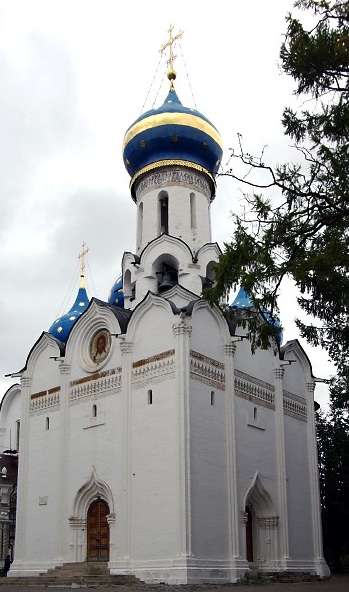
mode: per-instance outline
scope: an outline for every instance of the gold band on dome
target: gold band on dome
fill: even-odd
[[[170,159],[172,160],[164,160],[155,162],[148,165],[144,167],[136,173],[133,177],[130,182],[130,188],[132,188],[136,180],[142,175],[153,170],[161,167],[170,166],[178,166],[190,168],[200,172],[204,173],[209,177],[213,184],[214,188],[216,185],[214,178],[210,172],[206,168],[199,165],[195,163],[189,161]]]
[[[223,149],[222,141],[218,132],[211,124],[194,114],[175,112],[176,113],[167,112],[162,113],[147,117],[133,125],[126,134],[124,140],[123,147],[124,149],[132,139],[140,133],[152,128],[158,127],[162,125],[180,125],[195,128],[205,133],[209,136]]]

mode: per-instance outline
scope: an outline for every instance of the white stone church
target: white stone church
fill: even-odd
[[[234,583],[250,570],[304,572],[326,577],[329,572],[323,556],[314,412],[314,381],[311,364],[297,340],[271,343],[270,350],[258,350],[252,355],[249,342],[241,337],[245,331],[202,298],[202,287],[214,282],[214,269],[221,250],[212,240],[210,214],[222,152],[220,134],[204,115],[181,104],[174,88],[175,73],[169,69],[170,90],[162,106],[143,114],[126,131],[123,148],[124,161],[131,178],[130,192],[137,209],[137,252],[124,252],[121,277],[115,283],[108,301],[87,298],[82,264],[82,283],[72,309],[42,334],[29,353],[24,368],[17,373],[21,381],[9,389],[4,397],[0,422],[1,444],[5,445],[10,430],[19,437],[19,465],[15,551],[9,577],[35,575],[62,564],[89,561],[106,562],[111,574],[133,574],[145,582],[188,583]],[[237,308],[251,305],[246,295],[241,292],[234,303]]]

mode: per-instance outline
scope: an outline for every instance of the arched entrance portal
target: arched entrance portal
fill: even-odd
[[[107,517],[110,513],[108,504],[103,499],[94,500],[89,507],[87,515],[87,561],[109,561],[109,526],[107,521]]]
[[[243,513],[243,524],[245,528],[245,556],[247,561],[257,566],[261,570],[266,570],[277,565],[279,561],[278,536],[278,517],[275,512],[271,496],[265,489],[257,472],[253,480],[244,497],[244,502],[245,510]]]

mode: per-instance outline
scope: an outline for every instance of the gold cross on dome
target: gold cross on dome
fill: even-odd
[[[83,287],[84,287],[84,281],[85,261],[85,256],[89,251],[89,249],[83,241],[82,248],[82,250],[80,254],[79,252],[78,258],[81,259],[81,272],[80,277],[81,275],[81,281],[80,286]]]
[[[175,73],[173,67],[173,62],[177,56],[173,54],[173,46],[176,40],[180,39],[184,32],[180,30],[174,37],[172,34],[174,26],[171,24],[168,30],[169,34],[169,40],[165,44],[161,46],[160,51],[162,55],[164,53],[165,49],[169,48],[169,59],[167,60],[167,64],[169,67],[168,77],[171,81],[171,87],[173,86],[172,81],[175,77]]]

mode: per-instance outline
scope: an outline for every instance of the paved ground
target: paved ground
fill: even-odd
[[[97,592],[111,592],[112,588],[116,592],[234,592],[251,590],[251,592],[349,592],[349,575],[333,576],[328,580],[311,582],[291,583],[280,583],[260,585],[226,585],[222,586],[204,585],[173,586],[163,585],[145,585],[147,584],[99,586]],[[0,586],[0,592],[23,592],[30,587],[30,592],[35,592],[36,589],[40,592],[47,587],[37,585],[27,586],[12,584],[7,584],[1,577]],[[67,587],[46,586],[54,592],[67,592]],[[80,589],[78,586],[74,585],[68,589]]]

